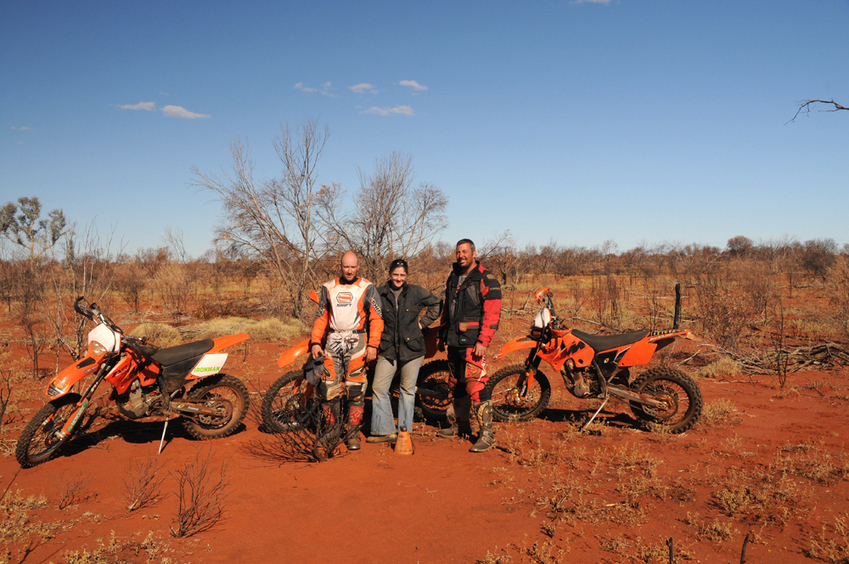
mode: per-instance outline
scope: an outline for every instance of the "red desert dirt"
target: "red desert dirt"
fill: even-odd
[[[732,379],[698,378],[705,404],[703,419],[683,435],[658,434],[640,428],[627,406],[612,401],[586,432],[579,429],[598,404],[574,400],[552,373],[553,400],[541,417],[527,423],[496,425],[498,448],[483,454],[469,454],[469,440],[438,438],[435,427],[417,422],[413,434],[414,456],[396,455],[389,445],[364,444],[361,451],[349,453],[341,445],[337,456],[323,463],[271,460],[258,453],[257,445],[275,438],[258,430],[258,416],[248,417],[243,430],[228,438],[206,442],[193,441],[176,425],[170,425],[163,452],[157,455],[163,422],[123,422],[106,414],[54,460],[22,471],[10,453],[19,432],[40,400],[6,415],[0,469],[5,490],[2,561],[17,562],[535,562],[669,562],[670,542],[675,562],[739,562],[744,550],[747,563],[843,561],[849,549],[846,443],[847,425],[847,372],[838,370],[791,373],[782,389],[773,375],[738,375]],[[178,509],[178,472],[207,459],[207,488],[220,481],[226,486],[222,517],[207,530],[183,539],[170,535]],[[230,356],[226,369],[260,391],[280,376],[275,360],[286,344],[251,344]],[[145,463],[158,470],[158,494],[148,506],[128,512],[128,489]],[[523,320],[502,327],[502,342],[526,328]],[[666,358],[673,363],[688,356],[685,344]]]

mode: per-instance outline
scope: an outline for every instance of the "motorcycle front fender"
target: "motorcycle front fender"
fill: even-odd
[[[45,392],[46,396],[51,400],[64,396],[71,390],[73,386],[86,377],[97,372],[100,368],[101,362],[89,356],[87,356],[67,367],[57,374],[50,382]]]
[[[308,339],[296,344],[282,353],[278,359],[277,364],[280,368],[284,368],[294,362],[299,357],[309,352],[310,346],[310,341]]]
[[[516,338],[504,344],[492,359],[495,360],[502,358],[509,353],[521,350],[533,348],[537,346],[537,341],[525,336],[523,337]]]

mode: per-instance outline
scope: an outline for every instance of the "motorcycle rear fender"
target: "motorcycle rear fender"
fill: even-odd
[[[249,339],[251,337],[246,333],[226,336],[213,339],[214,345],[212,349],[206,354],[215,354],[226,348]]]
[[[688,329],[681,330],[666,330],[654,331],[642,339],[632,344],[628,350],[622,356],[616,366],[623,367],[640,366],[648,363],[656,351],[672,343],[676,337],[686,337],[689,333]]]
[[[280,368],[284,368],[294,362],[299,357],[309,352],[310,344],[309,338],[296,344],[282,353],[278,359],[277,364]]]
[[[505,343],[499,350],[493,358],[493,361],[503,357],[508,354],[519,350],[535,348],[538,342],[525,336],[526,337],[519,337]]]

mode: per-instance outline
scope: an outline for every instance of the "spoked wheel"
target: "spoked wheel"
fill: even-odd
[[[312,401],[313,389],[306,379],[302,370],[296,370],[285,374],[273,383],[264,395],[261,411],[263,423],[268,431],[275,433],[289,432],[302,429],[310,423],[317,406],[317,402]]]
[[[47,461],[57,454],[60,449],[70,437],[66,435],[61,437],[59,433],[69,419],[77,410],[77,403],[81,399],[81,395],[75,393],[66,395],[43,406],[24,429],[18,441],[15,452],[16,458],[20,465],[25,468],[32,467]]]
[[[631,402],[632,412],[651,429],[673,433],[682,433],[692,427],[701,415],[703,401],[699,387],[690,377],[678,370],[667,367],[658,367],[644,373],[632,384],[632,390],[648,399],[656,401],[660,405],[649,405]]]
[[[530,387],[525,384],[526,380],[525,376],[526,368],[524,364],[515,364],[501,369],[490,377],[487,386],[493,401],[493,410],[495,419],[499,421],[511,422],[528,421],[543,411],[547,405],[551,394],[550,384],[546,376],[541,372],[537,372]]]
[[[214,382],[194,388],[187,394],[187,401],[196,402],[215,411],[214,415],[183,416],[183,425],[187,432],[195,438],[202,440],[225,437],[233,433],[245,417],[249,406],[249,395],[246,387],[238,378],[228,375],[221,374],[209,377]]]
[[[450,374],[448,360],[436,360],[424,364],[420,369],[417,384],[418,391],[416,395],[417,403],[426,419],[440,421],[446,418],[447,409],[451,404],[451,392],[449,384]]]

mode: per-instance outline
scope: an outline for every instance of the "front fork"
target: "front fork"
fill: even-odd
[[[528,391],[532,386],[541,361],[538,355],[538,347],[535,347],[529,354],[525,364],[526,369],[517,382],[514,392],[516,395],[516,399],[523,401],[526,399]]]
[[[78,407],[65,424],[61,430],[55,434],[61,439],[71,435],[77,427],[89,405],[90,398],[114,365],[108,362],[103,364],[92,382],[83,394],[79,402],[77,403]]]

